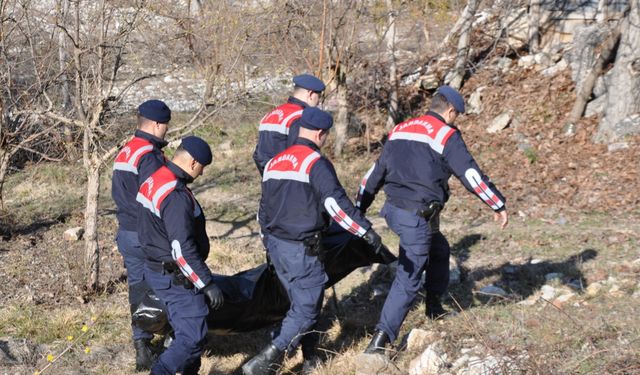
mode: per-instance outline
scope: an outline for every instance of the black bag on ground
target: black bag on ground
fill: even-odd
[[[213,282],[221,288],[225,296],[225,304],[218,310],[210,311],[207,320],[209,330],[222,333],[246,332],[269,326],[282,320],[289,308],[290,301],[274,270],[268,263],[256,267],[231,276],[215,275]],[[324,260],[325,270],[329,279],[324,288],[329,288],[359,267],[366,266],[376,263],[389,264],[397,259],[385,246],[379,256],[363,239],[358,238],[339,228],[332,227],[322,240],[325,255]],[[148,332],[165,333],[169,328],[164,305],[150,290],[131,316],[136,326]]]

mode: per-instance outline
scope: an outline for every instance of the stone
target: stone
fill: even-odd
[[[560,273],[554,272],[553,273],[549,273],[545,275],[545,280],[548,282],[554,280],[558,280],[562,278],[564,274]]]
[[[492,284],[489,285],[484,287],[479,290],[479,293],[482,294],[490,295],[507,296],[508,294],[505,290]]]
[[[537,298],[533,296],[530,297],[517,303],[519,305],[526,306],[530,306],[534,305],[537,301]]]
[[[580,92],[585,77],[591,70],[596,60],[596,49],[604,40],[607,36],[609,32],[608,28],[602,24],[592,24],[592,25],[576,28],[573,39],[573,47],[565,55],[571,68],[571,77],[576,84],[575,92]]]
[[[441,373],[446,367],[447,355],[443,352],[438,343],[433,343],[419,356],[412,360],[409,366],[409,375],[436,375]]]
[[[545,262],[543,260],[539,259],[535,258],[537,259],[532,259],[530,262],[530,264],[534,264],[532,265],[543,263],[541,262]]]
[[[24,365],[34,366],[45,349],[43,346],[34,343],[27,339],[23,339],[10,337],[0,337],[0,368],[6,368],[3,366]]]
[[[451,367],[451,371],[455,373],[456,372],[460,369],[466,366],[470,359],[469,355],[465,354],[463,354],[463,355],[454,361]]]
[[[627,149],[629,149],[630,145],[626,142],[616,142],[608,145],[607,148],[609,153]]]
[[[599,115],[603,113],[607,103],[607,98],[605,94],[596,98],[588,102],[585,110],[584,117],[591,117]]]
[[[355,375],[400,375],[403,373],[392,361],[382,354],[374,354],[360,353],[356,359],[356,368]]]
[[[561,305],[572,299],[575,295],[575,293],[567,293],[558,297],[553,301],[554,305]]]
[[[592,91],[592,94],[594,98],[599,98],[603,96],[606,96],[608,90],[607,89],[607,80],[605,76],[602,76],[598,77]],[[609,70],[609,72],[607,74],[611,72]]]
[[[408,351],[413,351],[422,350],[426,346],[434,341],[438,336],[434,331],[430,331],[418,328],[413,328],[409,333],[407,337],[407,341],[406,346]]]
[[[232,148],[232,140],[228,140],[224,142],[223,142],[218,145],[218,149],[222,151],[230,151]]]
[[[482,93],[486,88],[486,86],[480,86],[471,94],[469,99],[467,103],[466,113],[473,114],[480,114],[482,111]]]
[[[563,71],[567,69],[569,65],[568,64],[565,59],[562,59],[554,65],[551,66],[541,71],[541,73],[545,76],[550,77],[554,76]]]
[[[546,68],[550,66],[554,63],[550,54],[546,52],[541,52],[536,54],[535,53],[534,58],[535,64],[540,66],[544,68]]]
[[[513,62],[510,58],[502,57],[497,60],[496,65],[501,71],[503,73],[507,73],[511,69]]]
[[[495,118],[494,119],[491,124],[487,129],[488,134],[489,133],[496,133],[505,128],[510,124],[512,115],[511,111],[508,111],[501,114]]]
[[[440,81],[437,75],[432,73],[431,74],[425,75],[420,77],[416,82],[415,86],[418,88],[426,90],[434,90],[438,88],[440,84]]]
[[[70,228],[66,230],[63,234],[63,236],[64,240],[69,241],[77,241],[81,239],[83,234],[84,234],[84,228],[82,227],[73,227],[75,228]]]
[[[555,288],[549,285],[543,285],[541,288],[541,298],[546,299],[544,300],[550,301],[555,297],[557,293]]]
[[[626,117],[620,121],[602,130],[603,125],[601,121],[600,129],[597,134],[598,138],[595,140],[602,140],[610,143],[622,141],[625,137],[640,134],[640,114],[635,113]],[[607,119],[606,116],[603,120]]]
[[[492,356],[488,356],[487,358],[481,359],[470,360],[468,366],[464,372],[458,372],[459,374],[472,375],[487,375],[491,374],[496,375],[504,373],[501,371],[502,365],[501,361]]]
[[[528,68],[534,66],[536,62],[535,61],[535,56],[533,55],[525,55],[527,56],[522,56],[518,61],[517,65],[520,67],[524,68]]]
[[[600,282],[595,282],[586,287],[586,292],[587,296],[593,297],[597,295],[601,290],[603,286],[602,285]]]

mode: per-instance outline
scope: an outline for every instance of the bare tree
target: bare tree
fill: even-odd
[[[599,0],[598,2],[596,19],[598,23],[602,23],[608,20],[609,15],[608,14],[608,0]]]
[[[0,6],[0,82],[0,206],[4,205],[3,194],[3,186],[13,159],[21,151],[35,156],[39,159],[53,159],[45,152],[39,151],[44,143],[51,142],[52,130],[58,125],[49,121],[43,121],[25,111],[28,108],[35,108],[39,100],[38,93],[44,85],[49,83],[51,79],[40,79],[32,74],[33,70],[39,70],[47,64],[50,47],[46,42],[48,34],[44,33],[35,25],[28,22],[32,10],[30,4],[17,1],[1,1]]]
[[[396,20],[397,16],[393,4],[393,0],[386,0],[386,4],[388,13],[388,29],[385,37],[387,52],[389,56],[389,85],[390,89],[389,98],[389,111],[386,125],[386,129],[389,130],[395,126],[398,120],[398,85],[397,68],[395,52],[396,26]]]
[[[461,28],[460,35],[458,42],[455,64],[452,70],[447,75],[445,78],[445,82],[454,88],[459,89],[462,85],[470,47],[470,38],[473,20],[475,14],[480,1],[478,0],[469,0],[461,15]]]
[[[542,0],[530,0],[529,7],[529,13],[528,17],[529,25],[529,39],[528,44],[530,53],[535,53],[539,52],[540,42],[540,28],[541,10],[541,6]]]

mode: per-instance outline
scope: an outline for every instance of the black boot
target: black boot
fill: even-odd
[[[385,345],[389,343],[390,341],[389,337],[385,332],[381,330],[377,330],[373,336],[371,341],[368,346],[363,353],[372,354],[385,354]]]
[[[136,371],[141,371],[150,370],[155,359],[155,355],[151,349],[150,339],[139,339],[134,341],[134,345],[136,353]]]
[[[425,300],[425,313],[427,317],[433,320],[438,320],[443,318],[448,315],[448,311],[444,309],[441,303],[440,299],[440,295],[432,292],[427,292]]]
[[[258,354],[242,366],[243,375],[266,375],[275,374],[280,367],[283,356],[283,351],[278,349],[272,344],[270,344]]]

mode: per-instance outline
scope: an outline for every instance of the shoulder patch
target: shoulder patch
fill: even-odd
[[[436,152],[442,154],[444,147],[451,135],[457,130],[453,128],[433,117],[425,115],[421,117],[415,118],[402,123],[395,126],[389,134],[389,141],[400,140],[414,141],[424,143],[428,145]]]
[[[312,167],[316,161],[320,159],[321,155],[309,147],[302,145],[293,145],[277,155],[268,162],[265,168],[263,178],[263,182],[272,179],[282,179],[299,181],[309,183],[309,175]]]

